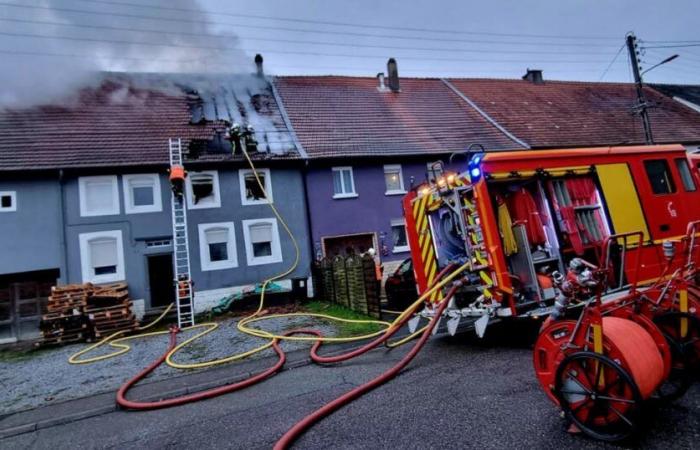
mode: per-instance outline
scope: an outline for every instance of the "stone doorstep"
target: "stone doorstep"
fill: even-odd
[[[80,398],[67,400],[55,404],[38,407],[9,414],[0,418],[0,439],[69,423],[113,412],[118,409],[115,400],[115,391],[109,391]],[[235,377],[224,378],[223,372],[230,372],[230,367],[213,368],[190,374],[185,374],[158,381],[146,382],[133,388],[131,392],[144,401],[150,401],[189,394],[241,381],[270,366],[270,361],[274,361],[277,357],[267,357],[245,363],[242,372],[237,372]],[[312,364],[307,348],[287,353],[287,362],[280,372]],[[324,355],[329,356],[342,353],[357,345],[352,343],[340,344],[336,350]],[[398,333],[397,338],[404,334],[403,330]],[[381,345],[372,351],[385,348]],[[161,390],[161,385],[167,389]]]

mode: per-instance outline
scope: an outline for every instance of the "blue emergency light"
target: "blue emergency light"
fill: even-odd
[[[479,153],[474,155],[469,162],[468,167],[468,171],[471,179],[471,183],[475,183],[482,175],[482,171],[480,167],[480,164],[483,158],[483,153]]]

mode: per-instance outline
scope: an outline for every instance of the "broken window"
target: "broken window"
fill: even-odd
[[[13,192],[0,192],[0,212],[7,212],[16,211],[16,194],[13,190]]]
[[[188,206],[193,209],[204,208],[220,207],[220,201],[218,181],[218,172],[214,171],[206,171],[202,172],[190,172],[186,180],[188,193]]]
[[[260,183],[256,179],[255,174],[252,170],[246,169],[239,171],[240,186],[241,192],[241,201],[243,205],[250,205],[266,203],[268,200],[272,202],[271,181],[270,170],[266,168],[256,170]]]

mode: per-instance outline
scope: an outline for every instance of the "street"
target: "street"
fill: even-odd
[[[489,328],[486,341],[479,341],[469,333],[453,338],[434,338],[407,369],[395,379],[340,410],[314,427],[296,443],[295,448],[317,449],[326,448],[593,448],[609,447],[586,438],[567,434],[557,411],[541,390],[531,369],[530,328],[516,327],[494,327]],[[5,439],[0,444],[2,448],[236,448],[257,449],[270,448],[283,433],[297,421],[320,406],[387,369],[408,350],[407,346],[389,353],[381,349],[341,365],[324,367],[308,365],[285,371],[258,385],[240,392],[176,408],[147,412],[118,411]],[[695,384],[681,401],[652,413],[649,426],[634,444],[646,448],[696,448],[700,438],[700,386]],[[236,366],[232,364],[230,373],[235,374]]]

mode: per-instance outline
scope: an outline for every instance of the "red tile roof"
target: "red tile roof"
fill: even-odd
[[[190,126],[190,114],[184,93],[182,96],[126,87],[114,82],[106,82],[99,88],[84,89],[67,106],[45,106],[28,109],[0,111],[0,170],[20,170],[158,164],[168,164],[168,139],[180,137],[186,146],[191,139],[211,139],[213,126]]]
[[[632,84],[579,82],[546,81],[542,84],[534,84],[528,81],[520,80],[456,79],[449,81],[478,106],[507,130],[531,146],[540,148],[645,143],[641,118],[632,114],[632,106],[636,100],[635,88]],[[655,143],[700,143],[700,114],[649,88],[644,89],[648,102],[658,105],[649,111]]]
[[[480,143],[490,150],[498,150],[522,148],[486,120],[443,83],[437,79],[400,78],[401,92],[378,92],[376,78],[329,76],[284,76],[276,78],[275,82],[284,106],[299,140],[310,158],[448,153],[466,149],[471,143]]]

